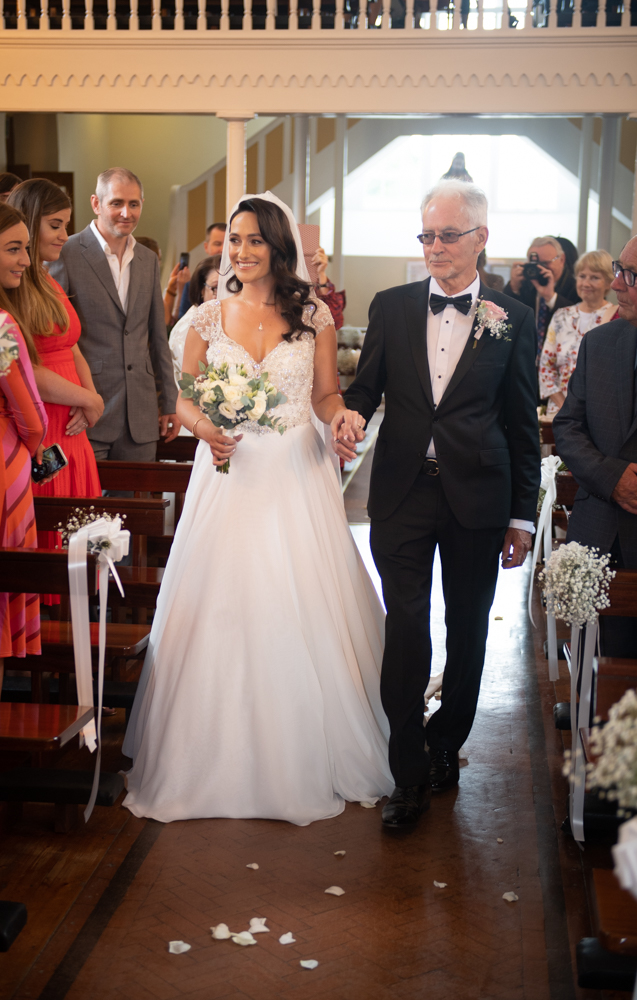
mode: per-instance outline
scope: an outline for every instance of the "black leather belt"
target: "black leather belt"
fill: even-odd
[[[426,474],[430,476],[435,476],[439,475],[439,467],[436,459],[428,459],[423,463],[422,471]]]

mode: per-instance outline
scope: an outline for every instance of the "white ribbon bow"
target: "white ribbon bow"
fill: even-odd
[[[125,556],[129,551],[130,532],[121,529],[121,520],[118,515],[112,521],[102,517],[81,528],[70,537],[68,551],[68,566],[70,589],[70,599],[78,704],[85,706],[94,704],[86,556],[88,551],[95,551],[98,546],[108,544],[97,552],[99,579],[99,643],[97,724],[94,719],[80,732],[80,746],[85,741],[91,752],[97,749],[94,780],[90,798],[84,813],[85,822],[90,818],[96,800],[99,783],[101,756],[101,727],[106,639],[106,617],[109,568],[123,597],[124,592],[114,564]]]
[[[540,545],[543,539],[544,557],[545,566],[547,564],[552,552],[552,508],[557,496],[556,475],[562,460],[556,456],[548,456],[541,460],[541,487],[545,492],[538,522],[532,560],[532,566],[528,597],[528,611],[531,622],[536,627],[532,611],[532,603],[534,576],[534,572],[539,556]],[[557,653],[557,643],[555,618],[551,613],[547,613],[547,634],[548,644],[549,678],[552,682],[559,678],[559,671]]]

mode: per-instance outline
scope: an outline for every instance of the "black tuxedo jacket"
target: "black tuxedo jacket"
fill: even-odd
[[[617,535],[626,568],[637,569],[637,516],[626,511],[610,499],[615,487],[630,462],[637,462],[637,408],[635,398],[635,363],[637,352],[637,329],[627,321],[619,319],[590,330],[582,340],[574,373],[571,377],[565,402],[553,422],[556,450],[580,485],[570,518],[567,538],[608,552]]]
[[[474,340],[475,325],[439,405],[434,407],[427,353],[427,324],[429,279],[379,292],[370,306],[369,323],[356,378],[345,394],[346,405],[369,420],[385,395],[385,416],[379,432],[372,469],[368,510],[371,518],[381,520],[390,517],[410,490],[423,464],[430,441],[433,436],[442,485],[454,515],[464,528],[505,528],[511,518],[535,520],[540,478],[540,449],[536,407],[535,324],[531,309],[481,283],[480,296],[506,309],[511,327],[507,340],[496,340],[486,329],[478,341]]]

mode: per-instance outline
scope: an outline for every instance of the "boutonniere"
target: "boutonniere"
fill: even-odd
[[[496,339],[512,340],[506,334],[511,330],[511,326],[508,322],[508,313],[493,302],[480,297],[477,301],[476,314],[477,328],[474,334],[474,350],[485,329]]]

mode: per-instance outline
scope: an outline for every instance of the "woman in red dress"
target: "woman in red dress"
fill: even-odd
[[[26,216],[30,237],[31,266],[26,270],[23,280],[29,303],[29,324],[37,357],[33,358],[37,387],[46,409],[49,424],[44,447],[58,443],[69,461],[67,465],[52,482],[33,486],[34,496],[100,497],[101,490],[95,458],[85,429],[95,424],[102,414],[104,405],[94,386],[89,368],[78,347],[81,327],[76,311],[63,290],[47,273],[43,263],[57,260],[66,241],[71,214],[71,201],[61,188],[49,180],[36,178],[21,183],[11,193],[9,202]],[[51,548],[59,544],[59,536],[53,532],[38,532],[38,545]],[[58,604],[59,598],[46,596],[43,603]]]

